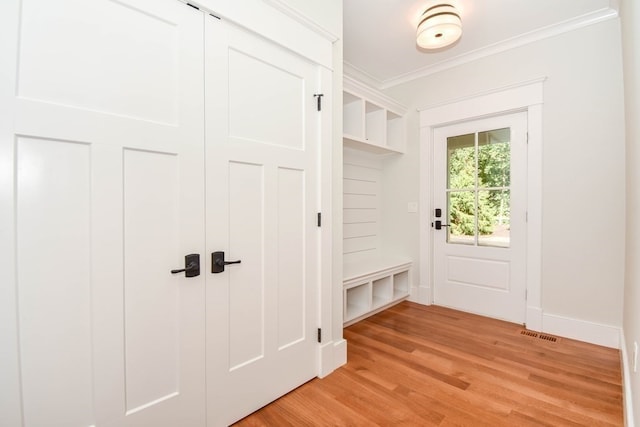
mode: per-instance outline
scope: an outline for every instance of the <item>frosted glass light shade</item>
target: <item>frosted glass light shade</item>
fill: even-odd
[[[459,39],[462,33],[462,23],[458,12],[456,8],[449,4],[441,4],[428,8],[422,15],[417,30],[416,39],[418,46],[427,49],[438,49],[450,45]]]

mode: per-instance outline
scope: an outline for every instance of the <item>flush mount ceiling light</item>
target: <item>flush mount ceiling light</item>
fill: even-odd
[[[441,3],[428,8],[422,15],[418,24],[416,37],[418,46],[427,49],[438,49],[450,45],[459,39],[462,33],[462,24],[459,13],[455,7],[447,3]]]

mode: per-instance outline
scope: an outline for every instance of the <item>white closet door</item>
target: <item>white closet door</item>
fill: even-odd
[[[190,279],[169,271],[184,266],[184,254],[204,253],[203,76],[202,48],[203,15],[176,0],[56,0],[23,0],[21,12],[15,143],[17,274],[16,278],[22,413],[24,426],[192,426],[204,424],[204,274]]]
[[[224,272],[213,274],[208,265],[207,296],[207,376],[208,426],[228,425],[314,377],[317,373],[318,279],[318,261],[319,229],[316,222],[318,201],[319,117],[315,95],[320,87],[321,70],[298,56],[229,23],[209,17],[205,23],[205,35],[207,191],[207,253],[224,250],[227,261],[241,260],[240,264],[227,265]]]

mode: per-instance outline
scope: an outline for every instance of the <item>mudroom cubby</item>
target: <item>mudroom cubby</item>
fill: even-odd
[[[357,263],[345,264],[344,269],[344,325],[347,326],[384,309],[407,298],[409,294],[409,279],[411,262],[404,262],[399,259],[375,259]]]
[[[384,195],[382,190],[387,171],[384,165],[390,157],[402,155],[404,151],[405,108],[384,95],[349,78],[345,78],[343,100],[343,140],[344,150],[343,163],[343,247],[344,325],[347,326],[403,300],[409,297],[410,283],[411,259],[404,257],[396,250],[391,253],[387,252],[382,229],[394,224],[383,224]]]
[[[404,153],[404,108],[389,98],[370,89],[356,81],[345,77],[343,97],[343,146],[377,154]]]

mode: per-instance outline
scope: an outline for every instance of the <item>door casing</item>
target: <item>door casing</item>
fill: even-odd
[[[516,84],[433,106],[419,109],[420,123],[420,172],[420,260],[420,277],[418,289],[412,289],[412,298],[420,303],[428,305],[433,303],[433,254],[431,236],[431,215],[433,208],[432,168],[433,160],[433,136],[434,128],[455,123],[514,112],[524,111],[527,115],[527,142],[528,146],[527,161],[527,226],[526,287],[527,299],[525,323],[529,329],[542,330],[541,290],[542,220],[542,111],[544,78]]]

